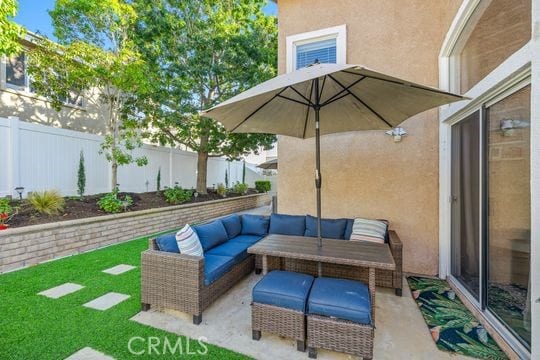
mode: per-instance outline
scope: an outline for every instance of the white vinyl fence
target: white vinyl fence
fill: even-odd
[[[100,145],[103,140],[101,136],[20,121],[17,117],[0,118],[0,198],[7,195],[18,196],[15,187],[24,186],[24,192],[56,189],[66,196],[75,195],[77,191],[77,173],[79,162],[80,150],[84,152],[86,176],[86,194],[104,193],[110,191],[110,165],[103,155],[99,154]],[[161,168],[161,187],[174,186],[176,182],[184,188],[194,188],[196,184],[197,153],[144,144],[142,148],[135,150],[134,155],[147,157],[148,165],[140,167],[134,164],[118,167],[118,181],[121,191],[137,192],[156,191],[157,172]],[[211,158],[208,163],[207,184],[211,188],[214,184],[225,183],[225,172],[227,169],[230,186],[238,181],[242,182],[242,161],[229,162],[222,158]],[[255,181],[264,178],[246,165],[246,183],[253,187]]]

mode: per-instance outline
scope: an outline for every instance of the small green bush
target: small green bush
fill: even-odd
[[[132,205],[133,201],[131,197],[127,194],[122,200],[118,196],[118,188],[100,198],[97,203],[100,209],[108,213],[117,213],[121,212],[124,208],[124,202],[126,202],[126,208]]]
[[[180,187],[180,186],[176,186],[172,188],[168,188],[164,191],[164,195],[167,202],[171,204],[181,204],[191,199],[193,192],[190,190],[185,190]]]
[[[12,208],[10,204],[10,200],[6,198],[0,198],[0,214],[9,214],[12,212]]]
[[[244,183],[236,183],[234,186],[234,192],[241,194],[246,194],[248,189],[248,185]]]
[[[263,193],[267,192],[271,190],[271,182],[268,180],[257,180],[259,181],[255,181],[255,187],[258,192],[263,192]]]
[[[49,215],[56,215],[63,211],[65,203],[65,200],[57,190],[47,190],[49,191],[37,192],[33,192],[28,199],[33,208],[38,212],[42,214]]]
[[[225,197],[227,193],[227,189],[223,183],[219,183],[217,186],[216,192],[223,197]]]
[[[82,199],[85,192],[86,182],[85,165],[84,154],[82,150],[81,149],[80,155],[78,173],[77,185],[79,197]]]

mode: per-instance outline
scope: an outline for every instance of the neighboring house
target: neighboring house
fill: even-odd
[[[396,144],[384,131],[354,132],[323,136],[321,140],[323,185],[322,212],[324,217],[352,217],[385,218],[400,235],[404,244],[404,271],[446,278],[502,345],[524,358],[540,358],[540,298],[540,226],[540,0],[406,0],[402,1],[388,0],[278,0],[279,72],[289,72],[315,62],[361,64],[398,77],[466,95],[472,99],[417,115],[401,124],[409,135]],[[279,212],[315,214],[313,141],[280,136],[278,141],[279,165]],[[532,356],[530,350],[532,341],[536,341]],[[514,307],[505,306],[509,301]]]
[[[27,52],[23,51],[21,54],[12,57],[0,56],[0,117],[16,116],[25,121],[96,134],[105,134],[105,124],[98,116],[100,109],[93,104],[87,102],[75,92],[67,99],[61,111],[56,111],[45,98],[36,94],[33,89],[32,82],[27,73]],[[30,33],[21,41],[24,49],[31,49],[34,45],[32,40],[37,36]]]

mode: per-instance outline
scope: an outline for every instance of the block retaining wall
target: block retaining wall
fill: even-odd
[[[163,231],[177,228],[187,223],[194,223],[237,212],[269,204],[271,197],[267,194],[254,194],[240,197],[138,211],[74,220],[29,226],[0,231],[0,273],[39,263],[53,259],[83,252]]]

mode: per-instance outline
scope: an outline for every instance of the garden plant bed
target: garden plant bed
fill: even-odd
[[[104,194],[93,195],[85,196],[82,200],[77,197],[66,197],[64,211],[58,215],[46,215],[36,212],[32,207],[27,200],[13,200],[10,205],[15,208],[19,208],[18,213],[9,220],[9,228],[14,228],[33,225],[80,219],[98,216],[110,215],[98,207],[97,202]],[[125,195],[129,195],[133,200],[133,204],[127,208],[127,212],[174,206],[166,201],[162,191],[158,192],[132,193],[119,193],[119,198],[124,198]],[[196,203],[224,199],[221,195],[217,194],[215,190],[209,189],[207,194],[200,194],[196,197],[192,196],[192,198],[182,204]],[[228,192],[226,198],[244,196],[238,193]],[[246,195],[257,194],[256,190],[249,189]]]

